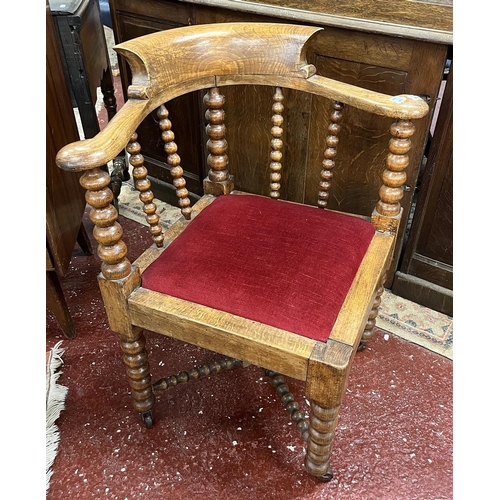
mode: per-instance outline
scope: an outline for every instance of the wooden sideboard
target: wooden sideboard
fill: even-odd
[[[313,39],[308,56],[309,62],[315,65],[318,73],[348,83],[355,83],[372,90],[393,94],[405,93],[426,96],[432,111],[435,106],[452,44],[452,2],[448,0],[356,0],[341,3],[328,0],[253,0],[223,0],[216,2],[208,0],[110,0],[109,4],[116,43],[156,31],[194,24],[234,22],[276,22],[306,24],[325,28]],[[356,114],[355,121],[358,125],[346,133],[339,148],[336,176],[327,208],[370,214],[377,200],[381,174],[385,163],[385,154],[376,144],[376,138],[388,133],[390,124],[385,118],[373,119],[359,111],[347,110]],[[261,109],[270,109],[270,99],[258,85],[235,88],[225,87],[228,153],[237,188],[260,194],[267,194],[268,176],[265,168],[257,170],[251,167],[256,163],[264,166],[268,163],[269,145],[268,133],[269,123]],[[305,147],[306,139],[324,144],[326,130],[317,128],[309,121],[312,114],[328,117],[329,104],[321,97],[303,101],[292,91],[286,91],[287,113],[298,125],[286,131],[282,198],[316,205],[317,181],[321,167],[321,158],[313,157]],[[207,172],[203,132],[201,95],[193,94],[176,100],[168,105],[189,190],[195,199],[202,191],[202,181]],[[177,203],[158,131],[157,119],[152,114],[138,130],[142,150],[156,197],[170,203]],[[413,140],[412,156],[403,201],[403,226],[408,223],[417,183],[420,176],[433,113],[425,118]],[[396,247],[395,256],[385,286],[391,288],[400,260],[406,232],[402,231]],[[252,143],[252,156],[232,154],[231,144]],[[130,71],[125,61],[119,58],[123,89],[131,83]],[[361,141],[364,145],[362,155],[348,163],[349,150]]]

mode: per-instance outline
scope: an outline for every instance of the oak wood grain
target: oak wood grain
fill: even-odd
[[[241,359],[255,365],[265,368],[273,367],[277,371],[297,379],[306,380],[307,363],[316,341],[289,332],[184,300],[141,288],[137,288],[128,299],[128,304],[133,323],[139,326],[234,358]]]
[[[306,61],[304,45],[311,36],[318,32],[318,28],[296,26],[286,29],[284,24],[270,23],[248,24],[243,22],[181,28],[183,35],[177,39],[178,30],[174,29],[141,37],[118,45],[115,49],[127,58],[131,66],[134,77],[128,92],[129,99],[101,134],[91,139],[71,145],[59,152],[56,159],[58,165],[64,169],[77,171],[104,165],[121,151],[144,118],[163,103],[180,95],[201,88],[209,88],[214,85],[253,84],[279,86],[310,92],[316,95],[340,101],[360,109],[395,118],[419,118],[428,113],[428,106],[423,100],[411,95],[391,96],[357,87],[317,75],[311,75],[310,66]],[[253,55],[246,50],[244,38],[252,35],[257,41]],[[259,47],[271,55],[264,64],[258,56]],[[237,48],[227,52],[228,46]]]
[[[359,342],[371,310],[371,305],[374,301],[378,285],[390,261],[395,240],[395,235],[388,233],[376,232],[352,284],[330,335],[330,339],[339,341],[356,348]]]
[[[453,0],[357,0],[346,2],[323,0],[306,1],[298,0],[218,0],[217,7],[222,10],[234,11],[250,17],[255,14],[272,18],[280,17],[289,21],[322,25],[353,30],[429,41],[446,44],[453,44]],[[180,0],[199,8],[213,5],[213,0]]]

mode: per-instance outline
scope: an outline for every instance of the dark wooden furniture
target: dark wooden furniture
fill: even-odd
[[[428,96],[431,112],[435,105],[452,39],[452,1],[355,0],[347,2],[332,2],[325,0],[271,0],[245,1],[223,0],[216,2],[208,0],[110,0],[110,9],[117,43],[156,31],[188,25],[233,22],[288,22],[306,24],[325,28],[309,47],[308,58],[317,68],[319,74],[388,94],[408,93]],[[356,210],[368,216],[377,197],[379,175],[383,167],[383,155],[377,140],[385,126],[381,117],[370,118],[358,111],[349,144],[341,155],[332,193],[328,203],[329,208],[341,210]],[[227,109],[228,137],[229,148],[244,141],[254,142],[253,158],[241,157],[236,150],[232,155],[232,168],[237,180],[237,188],[260,194],[266,193],[266,180],[263,174],[251,168],[254,160],[264,164],[267,152],[263,140],[268,122],[262,119],[261,107],[265,105],[265,98],[258,87],[228,89],[227,94],[233,104]],[[321,144],[323,132],[311,125],[311,116],[319,112],[325,113],[321,101],[314,99],[301,100],[299,95],[292,91],[287,99],[294,102],[294,108],[300,120],[288,134],[289,139],[285,145],[284,154],[291,165],[283,198],[313,205],[315,201],[315,181],[322,165],[304,146],[305,137]],[[192,121],[197,115],[201,105],[201,95],[192,94],[180,98],[170,106],[171,116],[175,119],[180,137],[178,146],[183,158],[187,185],[194,199],[202,194],[202,180],[208,171],[199,124]],[[151,115],[140,128],[144,156],[156,194],[160,200],[174,203],[175,195],[161,146],[156,139],[156,119]],[[402,224],[407,224],[419,173],[420,162],[415,159],[423,159],[430,119],[430,114],[414,139],[412,159],[404,189]],[[403,242],[403,232],[398,238],[393,262],[389,270],[386,285],[391,288]],[[130,83],[130,71],[123,59],[119,58],[123,87],[125,91]],[[361,140],[364,152],[356,158],[349,151],[359,146]]]
[[[116,113],[117,105],[112,71],[106,39],[101,18],[100,9],[98,0],[50,0],[49,3],[56,30],[63,68],[71,98],[73,108],[77,109],[85,138],[93,137],[99,132],[100,126],[96,110],[99,88],[102,93],[104,105],[107,111],[109,121]],[[128,168],[123,151],[113,159],[111,171],[113,192],[118,199],[122,181],[129,179]],[[102,167],[108,169],[107,164]]]
[[[422,185],[418,194],[414,219],[402,257],[400,267],[396,273],[392,290],[396,294],[423,305],[451,316],[453,315],[453,65],[452,63],[446,82],[440,110],[431,142],[427,162],[422,177]]]
[[[82,218],[86,204],[83,189],[79,184],[78,175],[73,175],[58,168],[55,162],[56,152],[65,145],[79,139],[79,136],[58,47],[57,36],[48,3],[46,9],[46,299],[47,307],[54,316],[67,338],[74,338],[76,334],[74,326],[59,280],[67,272],[76,241],[88,255],[92,252],[90,241],[82,223]]]
[[[114,86],[106,40],[100,15],[99,4],[97,0],[76,0],[64,1],[50,0],[50,6],[62,55],[62,62],[69,89],[73,107],[78,109],[85,138],[90,138],[97,134],[100,128],[95,106],[97,101],[97,94],[99,87],[103,95],[103,101],[110,119],[116,112],[116,99],[114,95]]]
[[[417,159],[410,153],[413,137],[420,137],[416,123],[423,127],[429,106],[420,97],[406,94],[391,96],[321,76],[305,57],[322,33],[320,28],[272,23],[223,23],[164,31],[125,42],[116,48],[130,63],[133,75],[126,103],[104,130],[91,140],[66,146],[56,156],[60,168],[84,173],[81,182],[86,190],[102,263],[99,282],[111,329],[118,334],[135,407],[148,427],[153,425],[154,392],[241,364],[252,364],[264,368],[307,444],[305,470],[323,481],[331,480],[330,453],[340,407],[355,353],[371,338],[386,276],[400,227],[406,172]],[[334,175],[346,153],[363,156],[364,141],[358,141],[361,150],[355,154],[351,140],[360,116],[381,118],[378,140],[386,146],[377,146],[384,164],[378,184],[378,198],[368,215],[336,212],[328,209],[330,197],[335,195]],[[98,167],[126,145],[135,181],[155,243],[131,265],[108,187],[110,177]],[[203,90],[208,173],[203,182],[204,195],[191,207],[178,141],[182,139],[169,112],[173,99]],[[157,120],[157,132],[184,217],[162,234],[137,129],[151,114]],[[152,383],[143,328],[219,353],[223,359]],[[308,119],[309,130],[323,130],[322,141],[311,135],[302,147],[321,164],[316,180],[315,207],[279,199],[293,180],[294,158],[287,155],[285,146],[296,134],[293,120],[303,123],[302,113],[297,113],[296,102],[316,102]],[[253,141],[228,142],[231,127],[241,127],[224,112],[232,107],[230,97],[238,99],[233,86],[260,86],[262,103],[267,94],[267,113],[249,106],[249,112],[267,125],[267,136],[262,137],[268,158],[261,162]],[[267,197],[235,190],[242,172],[233,158],[252,160],[251,171],[267,179]],[[300,411],[281,374],[304,381],[311,407],[309,418]],[[249,126],[245,133],[259,139],[258,130]],[[366,157],[366,171],[371,169],[371,158]]]

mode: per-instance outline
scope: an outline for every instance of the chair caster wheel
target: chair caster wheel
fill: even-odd
[[[367,344],[367,342],[365,341],[360,341],[360,342],[357,349],[358,353],[359,351],[363,351],[366,348]]]
[[[333,477],[333,473],[331,469],[329,469],[326,473],[320,476],[317,476],[317,479],[322,482],[329,482]]]
[[[154,423],[153,415],[151,410],[144,412],[141,413],[141,417],[143,421],[143,422],[147,428],[152,428]]]

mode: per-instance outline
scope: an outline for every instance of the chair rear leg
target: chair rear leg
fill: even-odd
[[[360,351],[364,349],[369,341],[373,337],[374,331],[376,324],[376,319],[378,315],[378,310],[381,303],[381,297],[383,293],[384,289],[383,285],[385,278],[377,291],[375,299],[370,313],[360,342],[357,350]]]
[[[120,346],[123,353],[123,360],[126,367],[126,372],[132,392],[132,397],[134,408],[140,412],[143,421],[146,427],[151,428],[154,422],[153,416],[154,396],[152,386],[148,354],[145,346],[146,342],[143,332],[139,330],[135,339],[132,339],[128,336],[119,336]]]

